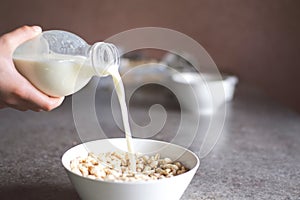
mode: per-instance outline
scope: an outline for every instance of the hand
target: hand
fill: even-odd
[[[12,57],[14,51],[19,45],[28,40],[33,38],[42,32],[41,28],[37,26],[24,26],[0,37],[0,108],[11,107],[23,111],[29,110],[38,111],[43,111],[41,110],[49,111],[59,106],[63,101],[64,97],[57,98],[48,96],[37,89],[25,78],[19,73],[15,67],[13,62]]]

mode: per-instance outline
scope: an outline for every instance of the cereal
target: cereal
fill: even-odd
[[[94,153],[89,153],[87,157],[79,157],[71,161],[70,164],[71,171],[79,175],[93,179],[100,180],[119,182],[128,182],[141,181],[156,180],[160,179],[169,178],[187,172],[188,170],[183,164],[178,161],[173,161],[169,158],[160,158],[159,154],[152,156],[137,154],[129,155],[129,153],[111,152],[106,153],[102,153],[98,155],[92,154]]]

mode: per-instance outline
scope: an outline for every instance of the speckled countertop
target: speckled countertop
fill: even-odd
[[[228,104],[228,111],[225,126],[218,144],[208,156],[201,160],[200,168],[181,200],[222,199],[253,199],[300,200],[300,115],[282,106],[271,100],[258,91],[245,86],[238,88],[234,101]],[[60,108],[48,113],[21,112],[10,109],[0,110],[0,199],[65,199],[79,199],[68,179],[60,162],[61,155],[69,148],[80,142],[75,127],[72,114],[71,98],[67,98]],[[111,112],[109,108],[109,91],[98,91],[96,99],[96,106],[102,128],[112,133],[112,137],[123,136],[112,120]],[[147,112],[143,111],[141,104],[136,106],[134,104],[129,107],[134,119],[138,119],[142,122],[148,120]],[[178,112],[175,106],[170,105],[170,120],[166,124],[165,131],[172,131]],[[190,149],[198,153],[197,145],[193,144]]]

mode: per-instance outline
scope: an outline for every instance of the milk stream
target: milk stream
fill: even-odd
[[[128,115],[128,110],[126,105],[125,94],[124,86],[120,75],[118,71],[115,67],[111,67],[108,71],[111,76],[112,76],[116,93],[117,94],[121,110],[122,115],[123,123],[126,139],[128,151],[129,153],[133,153],[132,138]]]
[[[117,94],[121,110],[122,115],[123,123],[125,134],[127,145],[128,150],[129,154],[130,165],[130,169],[134,172],[136,171],[136,162],[134,156],[134,152],[132,142],[132,136],[130,127],[129,123],[128,110],[126,103],[125,96],[125,92],[123,83],[120,75],[118,71],[118,66],[110,66],[108,70],[108,73],[112,76],[114,84],[115,90]]]

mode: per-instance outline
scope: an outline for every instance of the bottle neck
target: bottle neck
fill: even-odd
[[[93,69],[96,75],[101,76],[105,76],[109,74],[108,72],[110,68],[118,68],[120,64],[120,59],[117,47],[115,45],[108,43],[101,42],[97,42],[91,46],[90,53],[90,58]]]

